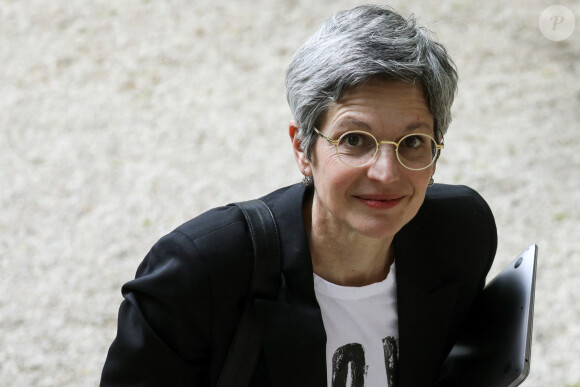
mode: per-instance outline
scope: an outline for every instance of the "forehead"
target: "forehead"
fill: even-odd
[[[374,78],[364,83],[348,89],[340,100],[329,107],[323,119],[322,127],[329,127],[348,126],[355,122],[359,125],[368,126],[370,130],[377,130],[385,128],[392,129],[407,129],[411,127],[424,126],[432,130],[434,121],[423,92],[421,85],[400,81],[387,80],[379,78]]]

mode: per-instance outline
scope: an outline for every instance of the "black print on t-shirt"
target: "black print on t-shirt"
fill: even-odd
[[[398,375],[398,349],[396,341],[394,337],[389,336],[383,339],[383,344],[384,356],[387,379],[387,387],[396,387],[397,383]]]
[[[351,343],[340,347],[335,351],[332,361],[332,387],[364,387],[368,368],[366,363],[364,347],[358,343]],[[382,340],[386,373],[387,377],[387,387],[397,387],[398,359],[398,348],[395,338],[388,336]],[[348,370],[351,369],[351,385],[347,386]]]
[[[363,346],[358,343],[351,343],[340,347],[336,350],[333,357],[332,387],[346,387],[349,366],[351,369],[352,381],[351,386],[353,387],[364,386],[364,383],[367,369],[364,350]]]

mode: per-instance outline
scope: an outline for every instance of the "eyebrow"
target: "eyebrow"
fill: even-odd
[[[417,122],[409,125],[405,128],[405,131],[409,131],[422,128],[433,130],[434,130],[433,126],[425,122]]]
[[[353,125],[370,132],[372,132],[372,128],[366,123],[357,119],[350,118],[346,118],[346,119],[339,121],[336,127],[341,127]]]
[[[336,126],[338,128],[350,125],[353,125],[365,130],[371,132],[373,131],[371,126],[365,122],[360,120],[351,118],[347,118],[339,122]],[[415,122],[410,124],[406,127],[404,129],[405,132],[413,131],[414,130],[423,128],[425,129],[434,130],[433,126],[426,122],[418,121],[420,122]]]

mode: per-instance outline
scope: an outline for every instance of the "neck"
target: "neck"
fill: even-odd
[[[391,265],[394,261],[394,249],[392,243],[393,238],[385,239],[370,238],[360,234],[355,231],[342,228],[334,223],[326,221],[324,214],[325,209],[316,208],[311,200],[305,203],[304,214],[305,224],[309,240],[314,273],[328,281],[343,286],[363,286],[382,281],[387,277]]]

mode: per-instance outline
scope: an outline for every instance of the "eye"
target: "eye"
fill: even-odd
[[[357,131],[355,132],[348,132],[341,136],[339,143],[339,147],[352,148],[376,148],[376,142],[373,137],[366,133]]]
[[[405,147],[411,149],[417,149],[422,147],[425,143],[425,139],[423,136],[419,135],[412,135],[404,138],[402,144]]]
[[[366,136],[360,133],[350,133],[346,135],[345,135],[341,142],[349,146],[355,147],[363,145],[365,142],[365,138]]]

